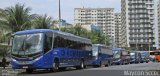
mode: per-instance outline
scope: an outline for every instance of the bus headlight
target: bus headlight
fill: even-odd
[[[17,60],[12,58],[12,61],[17,62]]]
[[[41,56],[35,59],[33,60],[36,61],[40,60],[40,59],[44,56]]]
[[[98,58],[99,57],[94,58],[97,60]]]
[[[116,60],[119,61],[121,61],[121,59]]]

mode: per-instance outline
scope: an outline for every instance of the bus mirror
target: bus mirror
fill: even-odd
[[[12,44],[13,38],[14,36],[12,34],[8,41],[8,46],[11,46]]]

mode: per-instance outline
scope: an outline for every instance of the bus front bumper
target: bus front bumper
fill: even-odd
[[[41,69],[46,68],[45,63],[44,65],[43,59],[40,59],[36,61],[24,61],[18,62],[20,61],[11,60],[11,64],[13,69],[28,69],[26,68],[35,69]]]

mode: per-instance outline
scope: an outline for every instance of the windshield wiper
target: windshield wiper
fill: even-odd
[[[25,43],[25,37],[23,41],[23,42],[19,50],[18,51],[18,56],[20,52],[20,51],[24,51],[24,55],[25,55],[25,51],[24,47]],[[26,37],[27,37],[27,36],[26,35]]]

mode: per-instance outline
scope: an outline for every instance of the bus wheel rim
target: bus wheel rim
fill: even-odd
[[[84,68],[84,63],[82,61],[81,65],[81,68]]]

